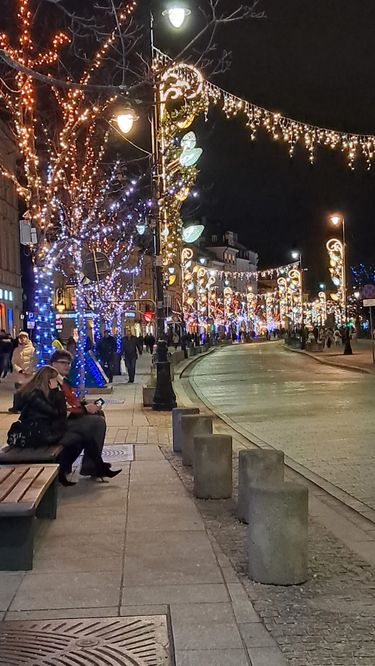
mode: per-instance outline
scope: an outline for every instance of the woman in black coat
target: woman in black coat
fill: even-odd
[[[58,444],[64,446],[64,450],[60,455],[58,461],[60,465],[59,478],[60,483],[65,486],[76,485],[66,479],[66,474],[70,471],[71,447],[75,447],[78,456],[81,451],[85,451],[95,464],[96,476],[100,478],[107,477],[112,478],[122,470],[112,471],[109,464],[103,462],[101,455],[94,442],[84,440],[81,435],[77,433],[67,432],[67,410],[65,396],[61,389],[62,379],[56,369],[50,366],[44,366],[37,371],[33,378],[16,393],[16,407],[21,413],[19,421],[13,424],[8,434],[8,444],[12,446],[36,448],[40,446],[47,446]]]

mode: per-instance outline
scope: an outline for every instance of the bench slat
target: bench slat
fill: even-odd
[[[2,467],[4,468],[0,468],[0,485],[4,482],[7,477],[11,474],[14,469],[14,467]]]
[[[51,463],[55,462],[58,455],[64,448],[60,445],[54,445],[45,447],[17,449],[15,446],[11,448],[7,446],[0,448],[0,464],[12,464]]]
[[[3,501],[3,503],[16,503],[21,501],[23,497],[30,487],[35,481],[43,471],[43,467],[38,467],[30,467],[26,473],[13,489],[9,493]]]
[[[12,473],[8,475],[6,479],[1,483],[0,488],[0,502],[4,501],[9,493],[17,484],[23,477],[27,472],[29,468],[28,466],[20,466],[18,467],[12,467]]]
[[[46,490],[51,484],[58,474],[58,466],[54,465],[47,466],[41,466],[41,472],[24,495],[19,501],[20,505],[26,503],[38,506]]]

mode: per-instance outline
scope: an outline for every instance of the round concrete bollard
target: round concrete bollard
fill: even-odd
[[[226,499],[232,497],[232,437],[224,435],[213,435],[203,436],[199,435],[194,437],[194,493],[195,497],[203,499]]]
[[[186,415],[195,415],[199,414],[199,408],[174,408],[172,411],[172,418],[173,440],[173,452],[181,452],[181,442],[182,438],[181,431],[181,416]]]
[[[284,478],[284,453],[281,451],[258,449],[252,450],[241,450],[239,453],[239,474],[238,497],[238,518],[243,522],[248,523],[249,485],[256,483],[270,483],[270,484],[283,482]]]
[[[247,541],[248,553],[248,571],[250,578],[259,583],[277,585],[295,585],[307,581],[308,551],[308,487],[292,483],[283,483],[271,485],[262,484],[250,486],[249,520]]]
[[[181,439],[182,461],[185,466],[193,466],[193,438],[197,435],[208,435],[213,433],[213,419],[211,416],[199,415],[181,415]]]

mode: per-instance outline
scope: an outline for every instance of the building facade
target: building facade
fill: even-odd
[[[0,329],[4,329],[15,336],[22,327],[22,300],[20,254],[19,231],[19,218],[18,197],[15,185],[10,178],[0,174]],[[0,169],[15,175],[17,162],[17,151],[11,135],[5,123],[0,120]]]

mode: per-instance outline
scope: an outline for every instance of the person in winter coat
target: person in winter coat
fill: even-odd
[[[18,346],[13,350],[12,361],[13,371],[15,374],[15,386],[18,388],[32,377],[34,370],[34,359],[35,349],[31,341],[27,332],[21,331],[18,337]]]
[[[0,332],[0,379],[5,378],[10,370],[10,361],[13,349],[13,344],[12,340],[11,335],[7,333],[3,328]]]
[[[96,347],[98,356],[103,368],[105,372],[108,377],[110,384],[113,380],[113,367],[114,355],[116,351],[116,342],[115,337],[111,335],[109,330],[105,330],[102,338],[98,342]]]
[[[129,329],[126,329],[124,337],[122,338],[121,347],[121,352],[124,359],[125,363],[128,373],[129,378],[128,383],[134,383],[135,372],[136,368],[136,361],[138,357],[138,342],[136,337],[132,335]]]
[[[8,434],[8,443],[17,447],[17,432],[22,434],[24,447],[36,448],[45,445],[61,444],[64,448],[58,459],[60,467],[59,474],[59,482],[65,486],[76,485],[66,479],[66,474],[71,470],[72,454],[75,460],[82,450],[91,458],[95,467],[95,476],[100,478],[116,476],[122,470],[112,471],[109,464],[103,462],[102,457],[92,437],[86,437],[80,432],[69,431],[68,424],[66,399],[62,388],[63,378],[53,366],[46,365],[39,369],[31,380],[16,393],[16,406],[21,412],[19,422],[13,425]]]

